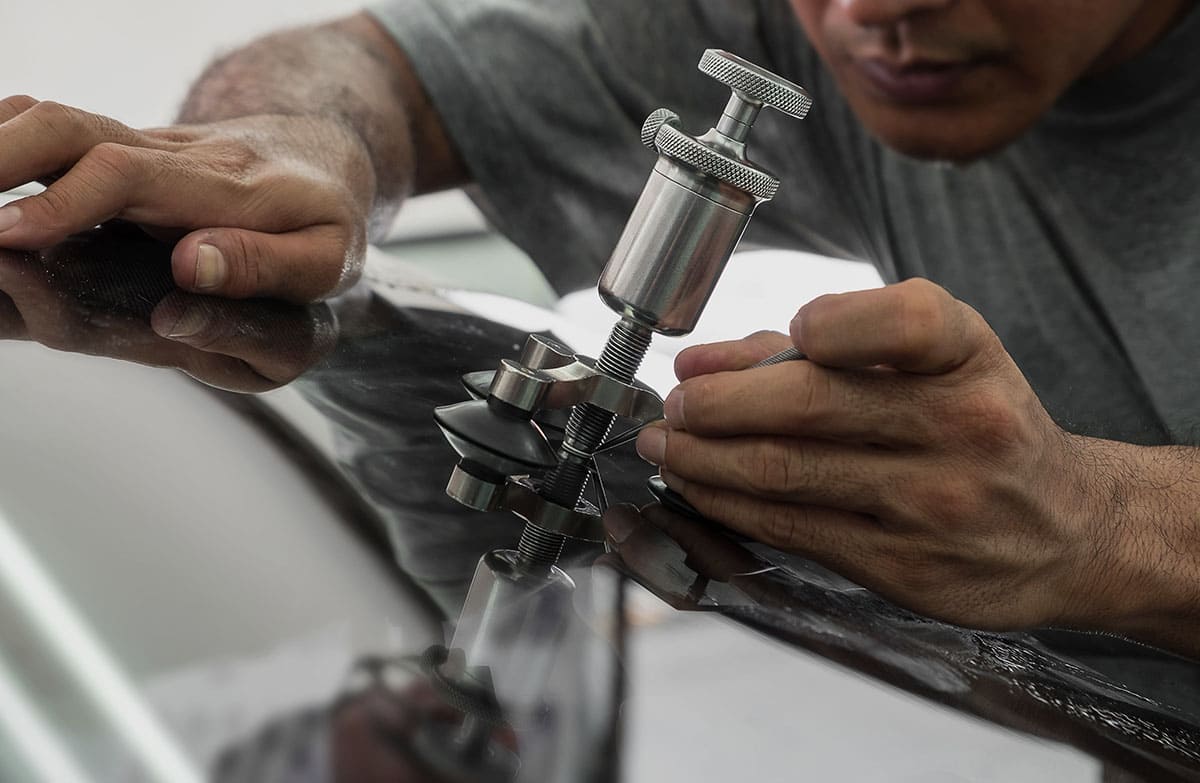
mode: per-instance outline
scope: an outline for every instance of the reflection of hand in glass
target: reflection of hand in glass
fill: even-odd
[[[263,392],[290,382],[331,349],[336,339],[336,321],[326,305],[300,306],[265,300],[230,300],[194,295],[172,288],[169,265],[161,248],[148,240],[121,229],[92,232],[39,254],[0,251],[0,339],[30,340],[63,351],[110,357],[155,366],[177,367],[198,380],[217,387],[244,392]]]
[[[284,385],[295,379],[332,348],[336,340],[336,322],[330,309],[326,305],[298,306],[268,301],[226,300],[175,291],[163,299],[153,311],[150,323],[155,333],[181,348],[181,362],[174,365],[207,384],[238,391],[258,392]]]
[[[652,503],[639,510],[627,504],[613,506],[603,515],[607,540],[627,567],[640,574],[652,564],[646,558],[654,558],[662,541],[669,541],[685,553],[687,565],[698,574],[708,578],[727,581],[733,576],[763,569],[763,562],[711,523],[674,512],[658,503]]]

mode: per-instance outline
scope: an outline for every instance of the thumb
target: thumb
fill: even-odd
[[[212,228],[192,232],[179,241],[172,254],[172,273],[179,288],[196,293],[234,298],[268,297],[303,303],[331,296],[354,282],[360,273],[365,253],[365,237],[347,238],[348,229],[334,224],[324,224],[284,233],[274,234],[234,228]]]

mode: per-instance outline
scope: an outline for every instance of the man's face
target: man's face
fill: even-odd
[[[966,161],[995,150],[1019,136],[1080,77],[1100,72],[1133,56],[1157,40],[1191,4],[1191,0],[790,0],[799,19],[859,119],[886,144],[915,157]]]

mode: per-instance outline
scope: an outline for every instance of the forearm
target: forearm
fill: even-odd
[[[256,115],[317,115],[335,119],[354,131],[367,151],[374,173],[373,225],[386,225],[405,196],[463,184],[467,174],[404,53],[370,15],[360,14],[326,24],[273,33],[213,62],[192,87],[178,116],[181,123],[200,123]]]
[[[1120,633],[1145,642],[1200,658],[1200,449],[1187,447],[1144,447],[1086,438],[1077,439],[1093,469],[1094,512],[1103,522],[1094,541],[1088,542],[1094,563],[1090,570],[1092,584],[1083,584],[1083,627]]]

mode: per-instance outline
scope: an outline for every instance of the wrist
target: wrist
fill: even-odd
[[[1069,586],[1068,613],[1059,621],[1071,627],[1120,634],[1152,644],[1200,653],[1200,528],[1200,487],[1198,483],[1196,450],[1176,447],[1146,447],[1071,435],[1083,472],[1087,499],[1079,505],[1077,556]]]

